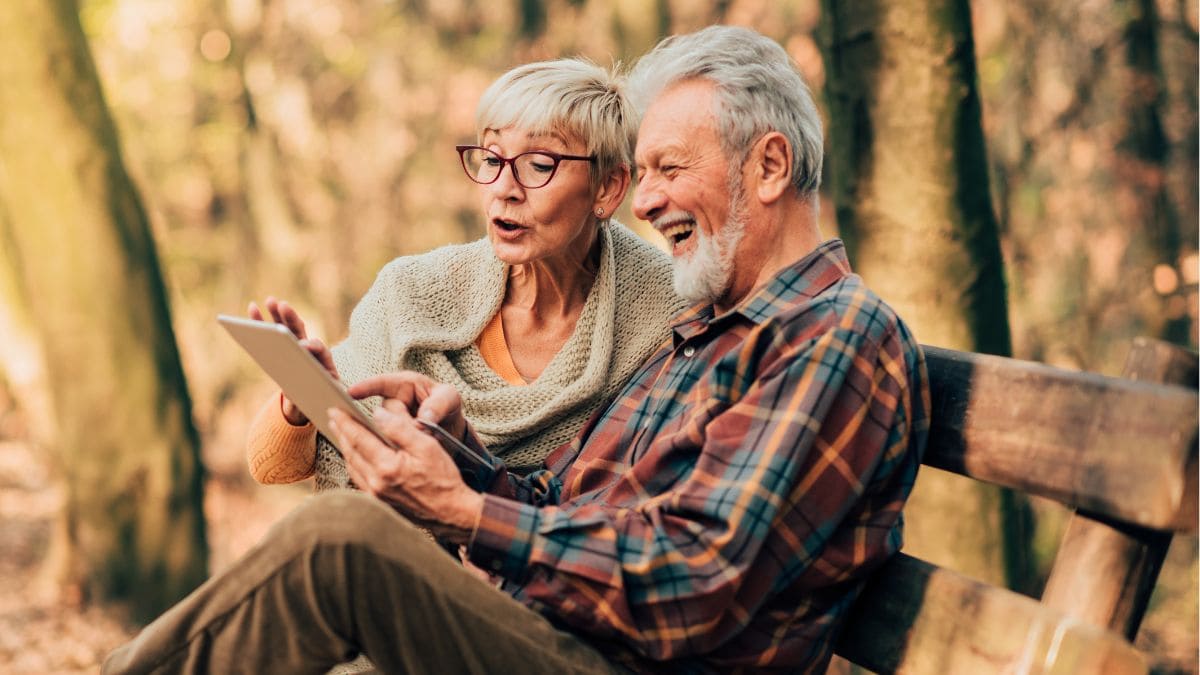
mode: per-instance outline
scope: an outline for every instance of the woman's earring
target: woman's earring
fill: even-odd
[[[598,208],[597,207],[596,212],[597,217],[599,217],[603,218],[604,214],[604,209],[602,208]]]

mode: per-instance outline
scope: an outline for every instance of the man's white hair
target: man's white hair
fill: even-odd
[[[477,107],[476,128],[481,140],[485,130],[513,127],[533,133],[556,133],[585,143],[587,154],[597,156],[590,180],[594,189],[622,163],[633,172],[633,149],[636,141],[637,117],[625,94],[622,80],[613,72],[581,59],[558,59],[519,66],[505,73],[484,92]]]
[[[713,82],[717,91],[716,115],[722,147],[727,159],[739,167],[743,164],[754,142],[767,131],[777,131],[787,138],[793,152],[792,183],[802,199],[815,194],[820,185],[823,156],[823,138],[822,123],[809,90],[789,56],[778,43],[750,29],[728,26],[713,26],[694,33],[666,38],[639,60],[630,76],[630,98],[640,116],[664,89],[685,80],[701,79]]]

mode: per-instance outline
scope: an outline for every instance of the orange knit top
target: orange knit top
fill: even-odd
[[[493,317],[482,330],[475,343],[487,365],[509,384],[516,386],[524,386],[528,383],[519,372],[512,361],[511,352],[506,342],[500,310]]]
[[[265,484],[293,483],[314,475],[316,457],[315,444],[316,428],[311,422],[301,426],[291,425],[282,414],[283,393],[279,392],[270,398],[253,419],[248,430],[247,449],[249,470],[256,481]],[[475,343],[487,365],[509,384],[516,386],[528,384],[514,365],[504,333],[501,315],[499,310],[483,329]]]

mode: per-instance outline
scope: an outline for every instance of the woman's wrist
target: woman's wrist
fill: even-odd
[[[280,409],[285,421],[290,425],[296,427],[301,427],[308,426],[310,421],[299,409],[299,408],[280,392]]]

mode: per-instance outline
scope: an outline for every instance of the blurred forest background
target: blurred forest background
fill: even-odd
[[[248,301],[271,294],[291,300],[309,321],[309,332],[332,341],[342,338],[350,310],[386,260],[483,235],[475,190],[462,176],[453,145],[474,140],[473,119],[477,98],[496,75],[521,62],[578,53],[603,64],[632,62],[664,35],[719,23],[747,24],[778,40],[795,59],[821,101],[827,79],[822,50],[828,39],[817,0],[81,0],[78,12],[116,129],[126,169],[140,194],[159,259],[203,466],[205,520],[209,571],[222,569],[310,490],[312,485],[265,488],[254,484],[243,465],[243,437],[248,421],[273,387],[215,324],[216,313],[242,313]],[[1068,368],[1118,375],[1132,337],[1148,334],[1196,349],[1197,301],[1197,5],[1185,0],[1017,0],[971,3],[971,18],[993,205],[1004,259],[1013,356]],[[18,299],[21,284],[0,273],[0,672],[91,672],[104,652],[131,634],[137,624],[125,608],[100,601],[43,562],[60,536],[52,526],[62,506],[71,453],[58,450],[52,388],[67,380],[48,366],[32,317],[71,310]],[[1164,672],[1197,672],[1196,538],[1177,537],[1139,639]],[[1040,574],[1052,559],[1062,516],[1035,502],[1034,558]],[[829,195],[821,214],[826,235],[838,233]],[[6,150],[0,144],[0,195]],[[53,185],[37,197],[54,201]],[[887,298],[887,281],[872,281]]]

